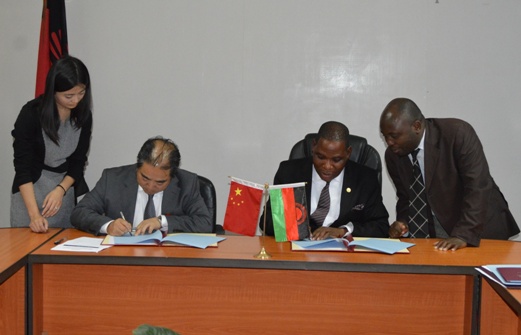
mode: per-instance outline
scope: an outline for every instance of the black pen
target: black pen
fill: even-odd
[[[55,241],[54,242],[55,245],[61,244],[61,243],[66,241],[68,239],[64,237],[60,239]]]

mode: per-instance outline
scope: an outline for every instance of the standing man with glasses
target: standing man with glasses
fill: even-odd
[[[106,234],[117,236],[129,233],[138,235],[148,233],[159,229],[167,233],[178,232],[185,232],[208,233],[212,232],[212,224],[209,212],[200,193],[198,179],[195,174],[179,168],[181,158],[177,145],[170,140],[157,136],[146,141],[137,155],[137,164],[128,165],[104,170],[100,179],[93,190],[86,194],[73,211],[71,217],[71,223],[77,228],[91,233],[95,235]]]
[[[509,209],[506,201],[490,174],[488,165],[480,140],[471,125],[464,121],[452,118],[442,119],[424,117],[416,104],[408,98],[398,98],[391,101],[382,112],[380,120],[380,130],[388,146],[385,154],[386,166],[395,186],[398,199],[396,207],[397,220],[390,226],[389,235],[394,238],[404,237],[441,238],[434,246],[440,250],[455,250],[469,246],[479,246],[481,238],[506,240],[520,231]]]

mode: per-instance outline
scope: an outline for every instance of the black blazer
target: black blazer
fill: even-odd
[[[30,182],[34,183],[39,180],[41,173],[44,168],[45,147],[40,120],[40,111],[41,97],[29,101],[23,107],[16,120],[12,133],[13,139],[15,176],[12,186],[12,194],[19,192],[19,186]],[[74,184],[76,197],[77,197],[89,191],[84,179],[84,171],[90,144],[92,125],[92,115],[91,113],[81,129],[79,141],[76,150],[67,158],[65,163],[56,169],[63,171],[75,180]]]
[[[389,224],[388,219],[389,215],[382,201],[381,190],[378,180],[376,171],[349,160],[344,169],[344,177],[340,205],[341,207],[338,219],[329,227],[339,227],[348,223],[352,222],[354,226],[353,236],[374,237],[388,237]],[[281,162],[274,179],[274,184],[281,184],[302,182],[306,182],[306,193],[308,208],[311,197],[312,173],[312,158],[303,158],[305,159],[290,160]],[[266,218],[266,235],[274,236],[273,222],[271,216],[271,207],[268,200],[266,210],[268,214]],[[259,226],[262,230],[264,222],[264,213],[259,222]]]

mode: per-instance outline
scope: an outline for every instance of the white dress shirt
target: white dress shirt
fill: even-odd
[[[415,149],[420,149],[417,155],[417,158],[421,171],[424,184],[425,186],[425,174],[424,163],[425,155],[424,146],[424,142],[426,134],[426,129],[425,129],[421,140],[417,148]],[[413,154],[409,154],[408,156],[412,164],[413,161],[412,156],[412,155]]]
[[[131,222],[134,231],[137,227],[143,220],[145,208],[148,201],[148,194],[146,194],[142,187],[138,185],[138,189],[136,197],[136,202],[133,222]],[[155,213],[161,213],[161,207],[163,195],[163,190],[161,192],[154,194],[153,201],[154,203]],[[168,222],[162,214],[161,217],[161,226],[160,230],[165,231],[168,229]],[[107,230],[108,226],[113,220],[111,220],[102,226],[99,233],[107,234]]]

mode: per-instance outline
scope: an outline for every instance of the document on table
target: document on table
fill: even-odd
[[[304,250],[309,251],[352,251],[356,252],[360,251],[364,252],[380,252],[388,254],[401,253],[409,253],[408,248],[415,245],[411,243],[402,242],[396,239],[368,238],[355,237],[354,240],[350,241],[342,238],[334,238],[322,240],[308,241],[292,241],[292,250],[296,251],[300,251]]]
[[[66,240],[65,242],[54,247],[50,250],[61,251],[84,252],[92,252],[96,253],[103,250],[112,247],[110,246],[101,245],[103,238],[80,237],[72,240]]]
[[[102,245],[134,245],[138,246],[147,245],[176,246],[183,246],[194,247],[204,249],[208,247],[217,247],[219,242],[225,239],[225,237],[219,237],[214,234],[194,233],[172,233],[164,237],[160,231],[156,231],[151,234],[147,234],[135,236],[115,236],[107,235],[103,240]]]
[[[476,270],[490,279],[496,282],[504,287],[509,288],[521,289],[521,282],[517,274],[521,272],[521,264],[497,264],[495,265],[485,265],[476,268]],[[505,279],[505,274],[507,275],[511,274],[510,272],[516,273],[516,277],[514,281],[509,275]]]

